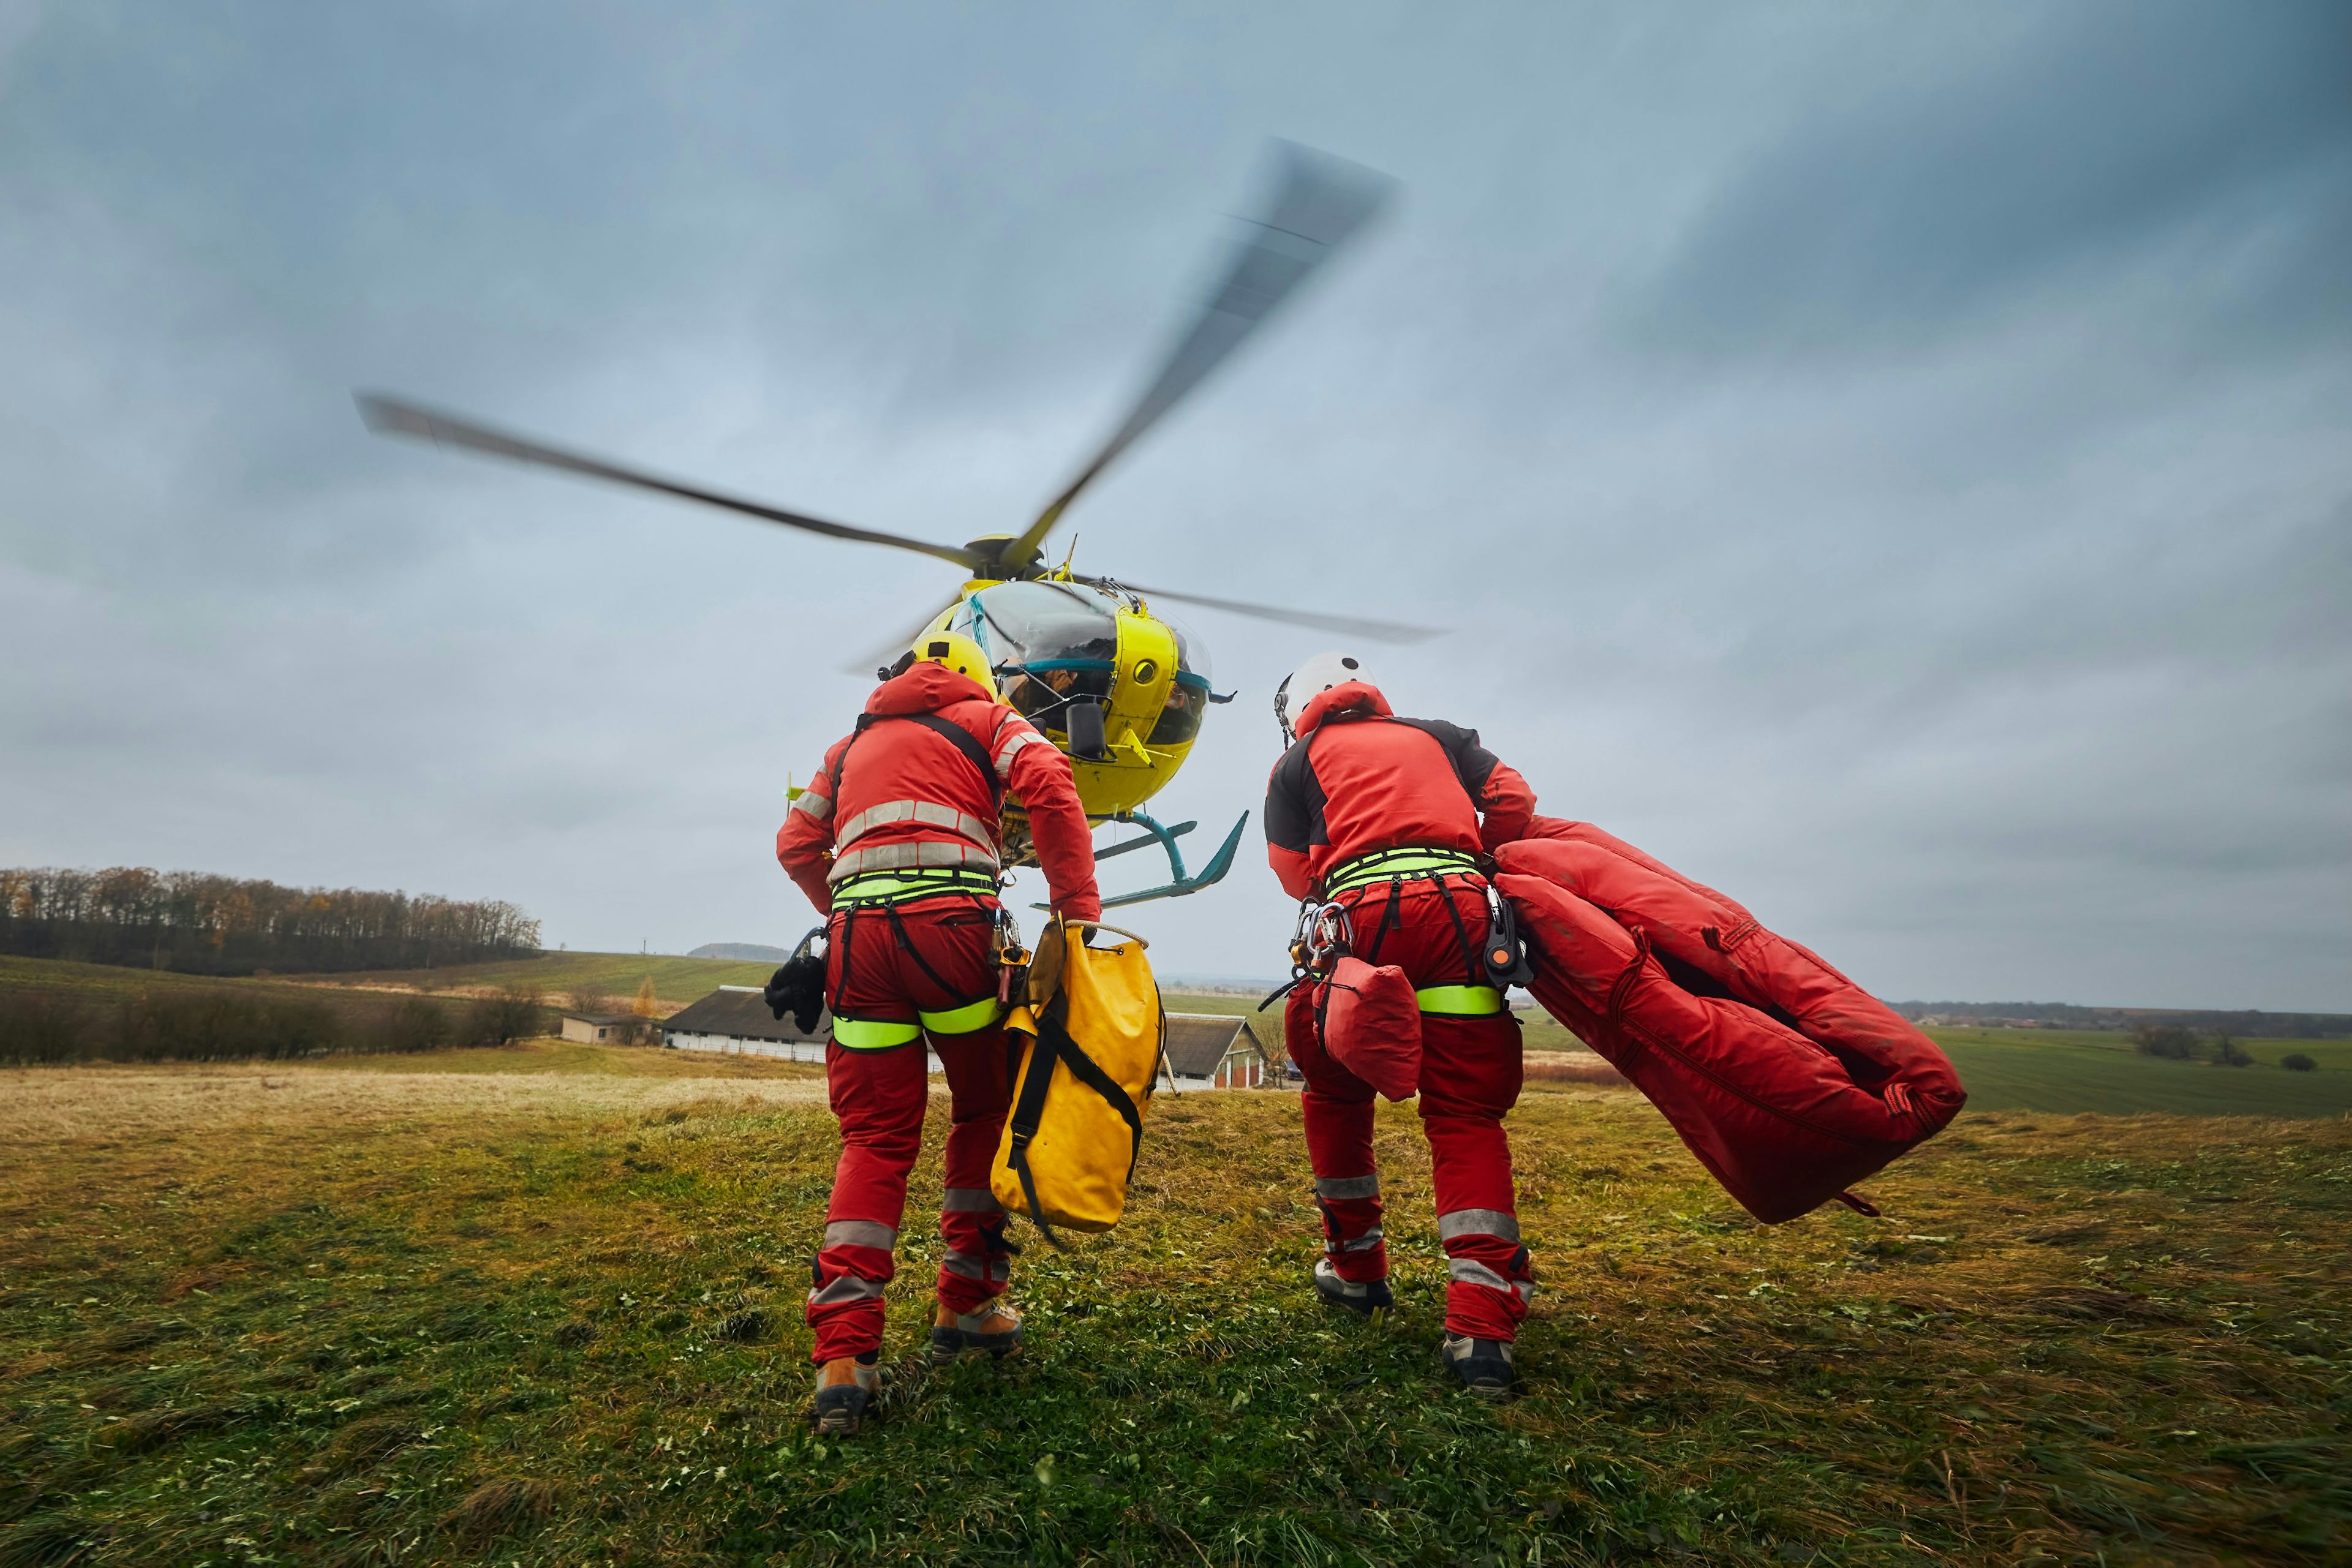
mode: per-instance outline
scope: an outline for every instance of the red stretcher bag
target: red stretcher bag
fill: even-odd
[[[1374,966],[1350,956],[1339,958],[1322,987],[1320,1025],[1323,1047],[1340,1066],[1393,1102],[1416,1095],[1423,1056],[1417,996],[1402,968],[1395,965]]]
[[[1590,825],[1538,818],[1532,837],[1497,850],[1496,886],[1511,902],[1536,960],[1535,999],[1643,1091],[1732,1196],[1759,1220],[1773,1224],[1805,1213],[1844,1192],[1948,1124],[1966,1097],[1948,1058],[1925,1036],[1811,952],[1761,927],[1744,908]]]

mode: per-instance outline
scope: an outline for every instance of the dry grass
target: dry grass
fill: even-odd
[[[1384,1107],[1380,1126],[1401,1303],[1377,1324],[1322,1317],[1305,1285],[1315,1226],[1291,1095],[1207,1095],[1157,1106],[1128,1223],[1067,1257],[1033,1247],[1016,1277],[1036,1342],[1018,1362],[928,1373],[900,1353],[919,1343],[936,1244],[911,1216],[892,1309],[890,1421],[846,1447],[808,1435],[799,1301],[835,1147],[813,1068],[673,1078],[677,1053],[537,1049],[442,1075],[345,1067],[240,1072],[82,1068],[9,1075],[0,1104],[0,1562],[1145,1562],[1593,1563],[1633,1555],[1751,1563],[2332,1562],[2350,1553],[2352,1126],[2341,1121],[1972,1115],[1868,1189],[1886,1220],[1832,1211],[1765,1230],[1734,1211],[1633,1094],[1536,1085],[1514,1121],[1524,1215],[1543,1284],[1522,1345],[1528,1396],[1499,1412],[1447,1393],[1432,1357],[1440,1286],[1425,1157],[1410,1107]],[[910,1194],[915,1216],[939,1199],[935,1148]]]

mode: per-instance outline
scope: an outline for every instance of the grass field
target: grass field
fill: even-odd
[[[1768,1231],[1736,1213],[1635,1095],[1532,1089],[1514,1120],[1527,1226],[1543,1284],[1523,1341],[1528,1397],[1497,1411],[1446,1390],[1432,1354],[1439,1286],[1425,1163],[1409,1108],[1382,1109],[1401,1309],[1375,1325],[1321,1316],[1306,1284],[1317,1237],[1293,1095],[1228,1093],[1157,1106],[1128,1223],[1066,1257],[1033,1246],[1015,1279],[1035,1340],[1020,1359],[930,1375],[900,1360],[881,1428],[846,1444],[808,1435],[800,1300],[835,1145],[814,1068],[546,1043],[509,1050],[263,1068],[11,1070],[0,1105],[0,1563],[1591,1563],[1631,1557],[1753,1563],[2329,1562],[2352,1553],[2352,1451],[2346,1440],[2352,1122],[1976,1113],[1867,1188],[1888,1218],[1825,1212]],[[918,1217],[890,1299],[894,1357],[919,1333],[934,1246]],[[912,1198],[916,1215],[937,1203],[936,1118]]]
[[[698,999],[722,984],[761,984],[773,971],[774,965],[677,957],[590,953],[549,953],[538,959],[418,971],[364,971],[333,974],[239,977],[199,976],[163,971],[0,955],[0,990],[37,987],[81,992],[93,995],[127,995],[156,987],[177,989],[225,987],[281,993],[326,987],[409,990],[437,994],[489,994],[512,988],[534,991],[558,1001],[578,989],[629,1002],[649,976],[666,1013]]]
[[[1942,1046],[1958,1070],[1974,1109],[2041,1111],[2166,1112],[2187,1115],[2340,1117],[2352,1112],[2352,1041],[2242,1040],[2257,1063],[2242,1068],[2155,1058],[2133,1054],[2126,1037],[2118,1034],[1933,1028],[1927,1031]],[[2275,1066],[2280,1055],[2300,1050],[2322,1065],[2313,1072],[2291,1072]]]
[[[527,987],[551,995],[584,989],[626,1001],[635,996],[642,982],[650,976],[665,1011],[681,1007],[723,984],[762,984],[776,968],[771,963],[671,956],[558,952],[528,960],[436,970],[362,972],[303,979],[341,984],[407,986],[426,989]]]
[[[1934,1027],[1927,1031],[1952,1056],[1976,1109],[2124,1114],[2155,1110],[2185,1115],[2340,1116],[2352,1111],[2352,1041],[2245,1040],[2256,1065],[2236,1069],[2136,1056],[2125,1036],[2112,1033]],[[0,957],[0,992],[35,986],[98,997],[128,996],[143,990],[228,988],[278,995],[320,986],[421,987],[436,993],[487,994],[521,985],[558,997],[582,988],[626,1001],[650,975],[666,1014],[723,984],[759,984],[772,966],[715,960],[601,953],[553,953],[534,961],[429,971],[223,980],[147,970]],[[1171,994],[1171,1008],[1252,1016],[1259,1038],[1271,1048],[1280,1044],[1280,1006],[1258,1014],[1256,996]],[[1525,1014],[1527,1047],[1535,1051],[1580,1050],[1575,1037],[1539,1013]],[[2280,1056],[2299,1049],[2320,1062],[2317,1072],[2292,1074],[2275,1066]]]
[[[2120,1033],[1930,1027],[1927,1031],[1953,1058],[1975,1110],[2122,1114],[2154,1111],[2182,1115],[2338,1117],[2352,1112],[2352,1041],[2242,1040],[2255,1061],[2253,1066],[2233,1068],[2140,1057]],[[1261,1042],[1278,1044],[1281,1028],[1280,1006],[1257,1014],[1254,996],[1171,994],[1168,1005],[1180,1010],[1250,1016]],[[1523,1015],[1525,1044],[1530,1051],[1579,1050],[1581,1043],[1543,1014]],[[2292,1073],[2275,1066],[2280,1055],[2303,1050],[2321,1065],[2315,1072]]]

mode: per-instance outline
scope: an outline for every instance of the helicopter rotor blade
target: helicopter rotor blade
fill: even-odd
[[[837,667],[841,673],[863,676],[870,674],[879,667],[886,667],[911,647],[918,636],[928,629],[940,616],[953,608],[960,599],[961,595],[925,616],[922,621],[888,639],[876,644]]]
[[[974,551],[837,523],[656,476],[492,429],[457,416],[378,395],[355,394],[355,401],[370,431],[381,435],[398,435],[657,492],[830,537],[912,551],[976,570],[985,559]]]
[[[1247,236],[1229,258],[1217,288],[1192,321],[1125,422],[1024,532],[1004,546],[999,560],[1014,569],[1035,561],[1043,541],[1082,490],[1129,446],[1177,405],[1245,341],[1323,262],[1376,214],[1395,185],[1394,180],[1361,165],[1290,142],[1276,142],[1276,185]]]
[[[1150,599],[1161,599],[1310,629],[1394,644],[1418,644],[1447,634],[1447,628],[1433,628],[1371,618],[1337,616],[1147,587],[1125,581],[1073,575],[1073,580],[1105,589],[1127,588]]]

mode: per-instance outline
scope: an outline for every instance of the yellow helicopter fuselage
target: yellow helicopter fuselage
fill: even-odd
[[[975,579],[967,583],[960,601],[924,627],[925,634],[951,630],[974,636],[990,655],[1007,701],[1021,710],[1070,761],[1082,805],[1092,822],[1127,818],[1174,779],[1193,747],[1210,690],[1207,677],[1192,669],[1178,633],[1136,596],[1120,601],[1092,589],[1048,580],[1013,583]],[[1003,612],[995,602],[1041,590],[1079,599],[1071,621],[1093,620],[1092,626],[1041,628]],[[1067,713],[1074,702],[1098,702],[1103,713],[1103,746],[1092,757],[1075,751]]]

